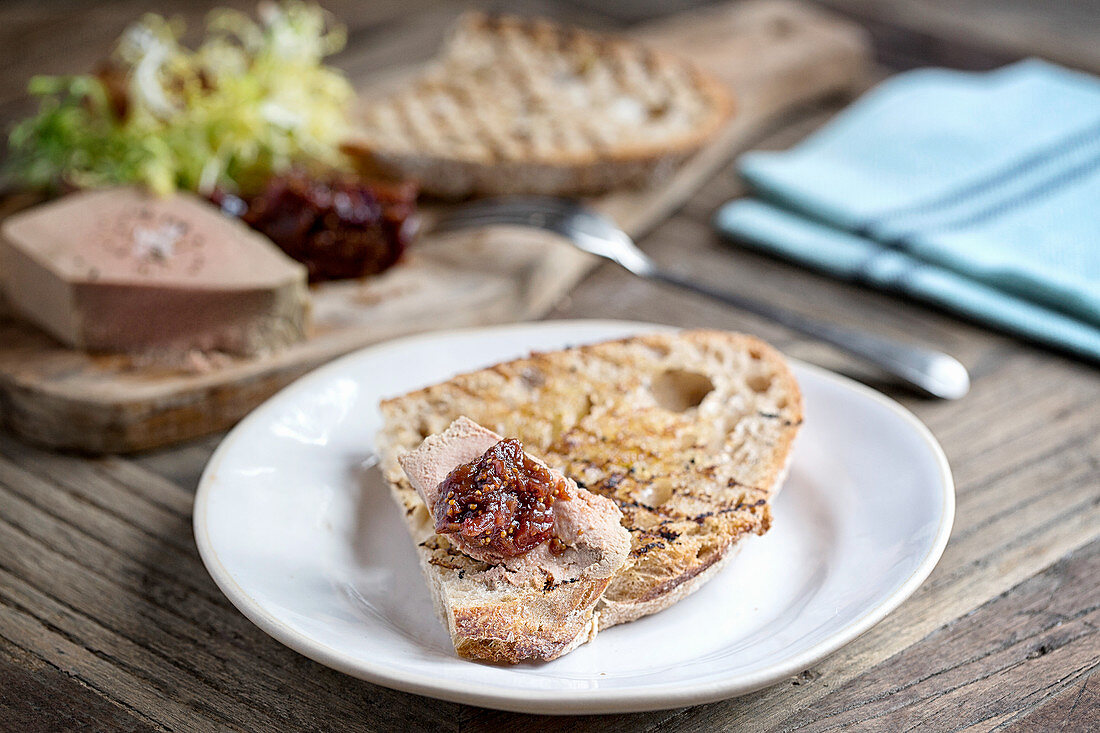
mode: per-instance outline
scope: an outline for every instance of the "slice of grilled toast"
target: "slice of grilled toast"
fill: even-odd
[[[520,438],[527,450],[592,492],[611,498],[618,504],[631,537],[630,559],[611,581],[596,607],[600,629],[657,612],[696,590],[730,558],[736,543],[747,535],[765,533],[771,522],[769,500],[784,478],[792,444],[802,419],[802,395],[781,354],[755,337],[718,331],[699,330],[645,335],[549,353],[541,353],[474,372],[381,403],[383,468],[396,496],[411,517],[420,502],[397,463],[400,456],[463,415],[501,435]],[[430,529],[417,539],[439,557],[427,560],[450,578],[460,578],[472,560],[435,549]]]
[[[387,98],[365,100],[357,129],[347,146],[373,172],[417,180],[423,191],[448,198],[475,194],[594,194],[620,186],[643,185],[667,174],[715,134],[732,111],[732,98],[724,85],[688,62],[629,41],[537,20],[469,13],[460,20],[440,58],[412,82]]]

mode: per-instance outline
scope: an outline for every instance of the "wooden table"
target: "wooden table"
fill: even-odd
[[[937,569],[911,599],[861,638],[796,677],[751,695],[698,708],[581,719],[524,716],[442,702],[381,688],[322,667],[280,645],[251,624],[221,595],[198,560],[189,517],[196,479],[218,438],[140,456],[91,459],[42,451],[0,435],[0,730],[311,730],[368,729],[819,730],[846,727],[881,730],[1100,730],[1100,407],[1100,375],[1093,367],[997,334],[928,307],[832,280],[725,244],[709,227],[716,206],[743,191],[728,170],[707,184],[683,209],[640,243],[657,260],[718,284],[824,317],[939,346],[956,354],[972,371],[973,392],[958,403],[923,401],[895,389],[859,365],[766,322],[691,296],[641,282],[609,266],[594,271],[550,316],[626,318],[754,331],[793,355],[863,379],[911,408],[941,440],[956,475],[958,507],[952,539]],[[1029,32],[1013,34],[1002,4],[972,0],[958,25],[944,22],[945,3],[892,0],[828,0],[827,4],[866,22],[877,40],[879,59],[895,67],[934,63],[983,68],[1033,52],[1056,53],[1061,61],[1096,70],[1095,39],[1100,24],[1096,1],[1040,11],[1018,5],[1007,17]],[[19,91],[30,72],[81,71],[102,52],[124,24],[152,2],[38,4],[21,0],[0,9],[0,119],[27,111]],[[351,46],[336,60],[354,75],[427,52],[457,7],[420,0],[382,0],[367,7],[347,1],[331,4],[350,27]],[[602,27],[621,26],[660,4],[640,1],[630,11],[601,11],[599,2],[525,2],[518,8]],[[761,147],[786,147],[826,120],[836,109],[824,106],[778,128]],[[173,0],[159,7],[198,16],[202,5]]]

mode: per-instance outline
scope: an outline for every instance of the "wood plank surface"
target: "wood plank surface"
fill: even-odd
[[[1074,0],[1070,2],[1031,2],[1027,0],[1004,0],[1000,2],[985,0],[819,0],[822,4],[861,22],[881,40],[882,58],[900,67],[927,64],[930,60],[964,68],[987,68],[1029,56],[1039,56],[1058,63],[1094,72],[1100,72],[1100,45],[1096,41],[1100,28],[1100,3],[1096,0]]]
[[[631,318],[687,326],[711,326],[756,332],[791,354],[869,381],[911,409],[940,439],[955,475],[958,501],[955,525],[946,552],[928,581],[897,610],[850,645],[788,680],[747,696],[703,706],[628,715],[573,717],[526,716],[448,703],[384,689],[337,673],[280,646],[240,615],[217,590],[197,557],[190,529],[191,502],[200,469],[218,441],[213,437],[129,458],[89,458],[46,451],[0,435],[0,730],[205,730],[668,731],[947,731],[1100,731],[1100,375],[1094,368],[921,304],[824,277],[723,241],[709,227],[716,206],[744,191],[728,168],[717,173],[677,212],[641,239],[640,246],[662,263],[706,280],[828,319],[858,324],[950,350],[972,370],[973,392],[959,402],[926,401],[897,390],[858,363],[760,319],[679,292],[638,281],[610,266],[599,266],[550,312],[551,317]],[[828,120],[840,105],[823,104],[786,119],[756,145],[783,149]],[[393,26],[417,24],[380,4],[378,22],[361,8],[354,25],[366,29],[349,57],[367,59]],[[613,28],[620,18],[571,4],[539,8]],[[16,2],[25,27],[38,27],[43,11]],[[925,50],[936,55],[957,41],[941,36]],[[919,35],[901,45],[907,55],[921,50]],[[410,17],[441,12],[408,3]],[[970,44],[985,43],[975,30]]]

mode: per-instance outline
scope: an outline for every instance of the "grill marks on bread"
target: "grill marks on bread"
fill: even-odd
[[[772,522],[768,500],[783,477],[793,438],[802,419],[801,396],[780,354],[755,338],[716,331],[688,331],[675,334],[654,334],[525,358],[481,370],[382,404],[389,438],[397,449],[416,447],[420,431],[438,432],[461,414],[501,434],[518,437],[529,450],[588,490],[613,499],[623,513],[623,524],[631,533],[631,561],[612,580],[601,601],[601,627],[634,619],[667,606],[698,586],[745,535],[765,532]],[[672,369],[703,376],[714,386],[693,406],[671,411],[654,396],[651,385]],[[399,480],[395,490],[408,492]]]
[[[624,40],[555,25],[544,20],[469,13],[460,20],[440,58],[409,85],[386,98],[367,101],[351,150],[362,155],[369,165],[387,173],[417,178],[425,191],[450,197],[476,193],[593,193],[618,185],[643,182],[694,152],[719,129],[733,108],[729,92],[718,82],[686,62]]]

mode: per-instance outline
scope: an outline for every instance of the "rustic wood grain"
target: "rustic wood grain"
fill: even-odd
[[[1030,56],[1040,56],[1062,64],[1095,72],[1100,71],[1100,48],[1095,41],[1100,29],[1100,4],[1095,0],[1075,0],[1071,2],[990,2],[986,0],[818,0],[822,4],[858,20],[875,34],[881,58],[899,67],[936,63],[962,68],[988,68]]]
[[[114,459],[91,461],[31,449],[0,438],[0,579],[0,601],[5,608],[0,637],[25,647],[45,664],[55,666],[119,705],[141,711],[159,726],[184,730],[227,726],[243,730],[338,727],[340,721],[367,718],[380,727],[428,725],[456,706],[446,703],[420,704],[420,698],[356,682],[316,664],[271,641],[231,607],[207,575],[191,539],[190,501],[181,501],[178,486]],[[324,699],[324,709],[316,709],[309,701]]]
[[[545,314],[592,266],[594,258],[545,233],[498,228],[444,237],[425,236],[399,265],[378,278],[322,284],[312,288],[312,328],[308,339],[269,357],[230,360],[199,372],[185,372],[117,356],[94,356],[62,347],[43,333],[13,317],[0,318],[0,415],[15,433],[42,445],[96,452],[124,452],[170,444],[227,427],[297,376],[332,358],[377,341],[419,331],[531,319]],[[641,236],[669,214],[776,116],[821,97],[849,90],[863,80],[869,56],[868,42],[860,29],[792,0],[755,0],[749,3],[720,6],[632,31],[645,42],[696,60],[732,88],[738,100],[738,112],[715,139],[665,181],[646,189],[613,193],[593,201],[633,236]],[[411,43],[428,31],[440,33],[453,22],[453,11],[432,13],[396,37],[405,46],[424,50],[427,45]],[[374,66],[360,55],[354,65],[365,72]],[[369,98],[372,83],[355,80]]]
[[[1043,733],[1057,731],[1086,731],[1097,727],[1097,712],[1100,708],[1100,677],[1094,669],[1092,673],[1068,686],[1060,692],[1038,704],[1028,712],[1009,717],[1001,724],[988,730],[1039,731]]]
[[[714,177],[675,215],[642,239],[641,246],[663,263],[702,278],[829,319],[853,323],[952,350],[971,368],[974,389],[962,402],[924,402],[881,382],[880,387],[914,411],[941,440],[956,477],[957,517],[947,552],[927,582],[894,613],[844,649],[790,679],[746,697],[698,707],[627,715],[558,718],[519,715],[447,703],[384,689],[334,672],[286,649],[253,626],[220,594],[200,563],[189,529],[191,502],[200,469],[217,442],[215,437],[135,457],[91,459],[52,453],[0,436],[0,730],[284,730],[593,731],[844,730],[1090,731],[1100,729],[1100,408],[1100,374],[1086,365],[911,301],[823,277],[727,243],[711,232],[709,220],[718,205],[744,191],[728,169]],[[835,352],[754,317],[684,294],[638,281],[609,266],[600,266],[551,312],[554,317],[609,317],[753,330],[798,356],[876,382],[876,374]],[[380,4],[379,21],[357,6],[362,43],[348,50],[367,67],[379,63],[365,39],[384,41],[387,30],[442,11],[410,3],[408,19]],[[764,147],[786,147],[830,117],[836,106],[813,107],[758,143]],[[891,26],[906,51],[941,51],[960,46],[928,24],[917,34]],[[69,1],[56,11],[17,2],[19,22],[37,28]],[[597,11],[569,6],[554,12],[591,15]],[[971,32],[970,45],[983,45],[979,27]],[[434,22],[430,17],[420,25],[426,38]]]
[[[0,645],[0,718],[8,729],[28,732],[70,730],[107,730],[133,732],[154,730],[153,726],[140,715],[109,702],[59,668],[44,662],[37,656],[3,640]]]
[[[852,680],[850,684],[823,697],[811,709],[802,710],[780,723],[779,727],[812,732],[870,723],[886,729],[903,730],[922,722],[936,729],[967,728],[989,722],[992,728],[1019,713],[1028,713],[1037,701],[1069,691],[1084,695],[1088,678],[1097,670],[1096,650],[1100,647],[1100,587],[1094,581],[1100,574],[1100,542],[1095,542],[957,621],[940,628],[906,650]],[[997,694],[1011,688],[1013,695]]]

